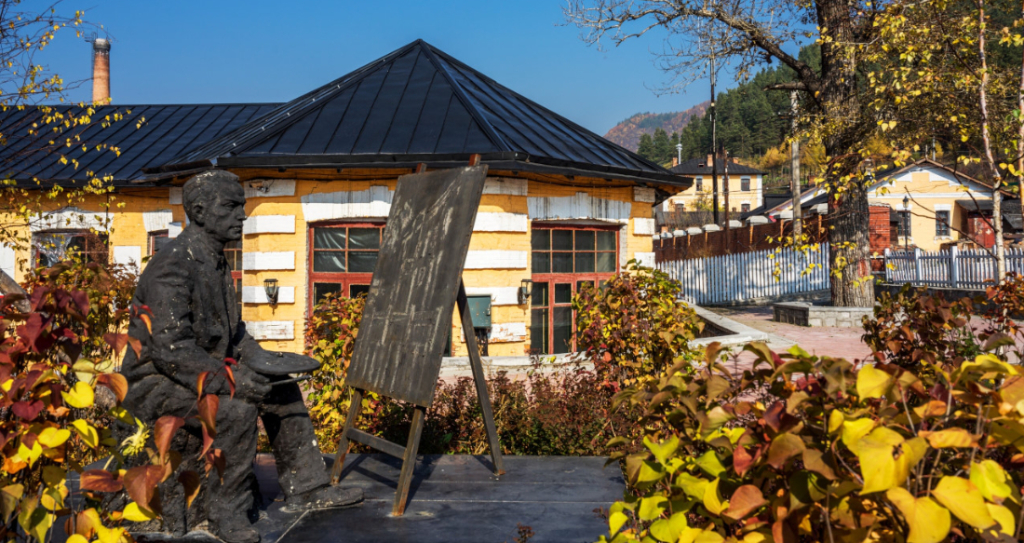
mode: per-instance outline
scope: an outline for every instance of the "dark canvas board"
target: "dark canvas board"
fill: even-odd
[[[481,165],[406,175],[399,178],[356,342],[347,380],[350,386],[426,407],[430,405],[441,366],[444,344],[450,333],[454,308],[472,232],[486,177],[487,165]]]

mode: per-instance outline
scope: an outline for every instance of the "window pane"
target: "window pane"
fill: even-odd
[[[586,250],[593,251],[595,246],[595,236],[593,231],[575,231],[575,250]]]
[[[595,260],[595,254],[591,252],[584,252],[582,253],[575,253],[575,259],[576,267],[575,269],[576,273],[585,273],[594,272]]]
[[[533,283],[531,291],[531,305],[538,307],[543,307],[548,306],[548,302],[549,286],[547,282],[542,282],[538,283]]]
[[[379,253],[375,251],[356,252],[349,252],[349,272],[355,273],[359,272],[372,273],[375,267]],[[354,241],[354,237],[351,239]]]
[[[573,273],[573,257],[572,253],[552,253],[552,273]]]
[[[364,294],[368,294],[371,285],[362,285],[352,284],[349,288],[349,297],[354,298],[360,295]]]
[[[350,228],[349,235],[350,249],[379,249],[380,245],[380,234],[381,230],[377,228]]]
[[[614,273],[616,270],[615,252],[603,252],[601,253],[597,253],[597,259],[596,272],[605,272]]]
[[[531,350],[539,354],[549,354],[548,341],[548,320],[549,314],[547,309],[535,309],[531,311],[531,324],[530,328],[531,338]]]
[[[314,305],[319,302],[325,295],[333,293],[341,293],[341,285],[337,283],[315,283],[313,288],[314,290]]]
[[[314,231],[314,249],[345,249],[346,230],[343,228],[316,228]]]
[[[615,250],[616,246],[616,232],[610,231],[599,231],[597,234],[597,250]]]
[[[572,230],[552,230],[552,246],[554,250],[572,250],[573,247],[572,242]]]
[[[532,255],[532,273],[551,273],[550,253],[542,252],[534,252]]]
[[[154,236],[153,239],[153,245],[152,254],[156,254],[158,252],[164,247],[168,245],[174,239],[168,237],[165,233],[164,235]]]
[[[345,252],[341,251],[314,251],[313,272],[346,272],[345,259]]]
[[[553,311],[554,320],[553,327],[552,354],[569,353],[572,349],[572,314],[573,312],[571,307],[556,307]]]
[[[577,294],[582,291],[585,287],[593,287],[593,281],[578,281],[576,290]]]
[[[550,230],[544,229],[533,229],[531,236],[531,244],[533,250],[550,250]]]
[[[571,303],[572,293],[572,284],[555,284],[555,298],[554,302],[557,304],[566,304]]]

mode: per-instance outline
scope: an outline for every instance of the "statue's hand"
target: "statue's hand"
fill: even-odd
[[[242,363],[234,368],[235,387],[236,387],[235,397],[254,403],[262,401],[267,394],[271,392],[270,380],[266,377],[250,369]]]

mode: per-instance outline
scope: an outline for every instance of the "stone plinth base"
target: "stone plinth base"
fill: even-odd
[[[773,304],[774,316],[773,320],[777,322],[810,327],[862,327],[862,320],[864,316],[871,317],[873,313],[873,308],[863,307],[835,307],[814,305],[806,303],[789,302]]]

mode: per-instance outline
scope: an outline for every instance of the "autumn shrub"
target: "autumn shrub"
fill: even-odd
[[[161,512],[158,485],[169,478],[182,458],[167,448],[181,420],[167,416],[150,429],[120,407],[129,386],[123,376],[112,372],[106,360],[91,359],[88,367],[82,366],[84,355],[95,355],[102,350],[87,338],[100,338],[110,356],[121,346],[130,345],[125,335],[92,324],[131,315],[137,308],[126,306],[102,317],[93,313],[109,311],[106,305],[97,307],[90,292],[64,288],[49,276],[30,287],[28,312],[17,311],[19,296],[7,296],[0,305],[0,452],[3,456],[0,471],[0,538],[4,541],[50,541],[52,529],[60,517],[66,517],[63,527],[69,543],[132,541],[123,523],[157,520]],[[108,427],[94,424],[98,414],[136,427],[136,432],[121,444]],[[189,472],[181,475],[179,480],[191,497],[198,491],[201,475]],[[123,491],[128,495],[123,508],[110,509],[108,498]],[[113,399],[110,406],[98,407],[96,390],[107,389]],[[80,496],[71,500],[70,472],[78,472]],[[147,460],[141,465],[125,470],[126,458],[140,455]],[[206,419],[216,412],[216,397],[204,400]],[[104,464],[87,467],[97,457],[106,459]],[[206,450],[213,457],[217,451]]]
[[[941,293],[931,294],[924,288],[916,288],[907,284],[896,294],[883,293],[875,307],[873,317],[864,319],[864,334],[862,339],[873,350],[875,360],[898,365],[910,369],[918,368],[922,363],[935,364],[941,361],[955,365],[981,354],[981,339],[971,325],[971,316],[975,309],[975,301],[969,298],[947,301]]]
[[[658,375],[672,365],[674,359],[689,352],[687,344],[703,330],[703,321],[698,318],[693,310],[680,300],[681,286],[667,274],[659,270],[641,266],[635,261],[630,261],[623,271],[611,277],[603,285],[584,287],[573,300],[573,308],[576,313],[577,349],[585,360],[592,363],[597,371],[611,387],[630,386],[645,378]]]
[[[541,371],[538,359],[535,369],[521,379],[513,379],[502,373],[488,380],[487,384],[503,452],[509,454],[593,455],[606,453],[605,443],[620,429],[637,418],[631,413],[611,414],[608,409],[614,390],[598,374],[575,365],[556,371]],[[364,302],[362,298],[328,296],[316,306],[308,322],[306,340],[307,352],[324,364],[305,385],[310,413],[321,447],[333,453],[349,407],[350,392],[344,381],[357,335]],[[419,451],[424,454],[479,454],[487,451],[487,439],[474,383],[471,378],[460,378],[450,382],[438,381],[434,401],[428,410]],[[365,431],[401,443],[406,441],[411,421],[411,407],[369,392],[363,397],[360,425]],[[353,442],[354,450],[367,450]]]
[[[659,378],[624,390],[616,396],[616,403],[643,409],[644,452],[614,454],[624,462],[631,491],[608,511],[609,534],[600,541],[705,541],[822,541],[938,542],[943,541],[1016,541],[1020,538],[1024,450],[1024,378],[1020,369],[989,351],[961,362],[940,359],[910,368],[883,362],[858,368],[846,360],[811,356],[796,347],[781,355],[760,344],[745,348],[757,356],[752,368],[733,376],[720,362],[716,345],[708,348],[704,362],[694,369],[692,360],[682,359]],[[769,405],[755,399],[754,392],[767,387],[773,400]]]

